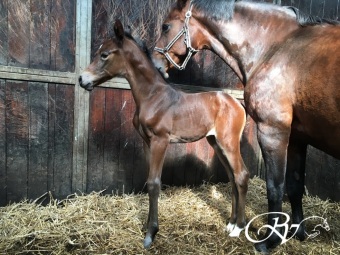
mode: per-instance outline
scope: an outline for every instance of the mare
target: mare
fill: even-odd
[[[265,163],[268,206],[268,222],[273,228],[276,218],[281,216],[275,212],[282,212],[282,202],[285,182],[292,209],[292,220],[295,225],[303,221],[302,199],[304,188],[306,153],[308,144],[320,149],[336,158],[340,158],[340,29],[338,22],[304,14],[294,7],[286,7],[270,4],[228,0],[176,0],[162,26],[162,32],[156,44],[153,59],[156,66],[167,78],[167,69],[173,67],[183,69],[189,58],[199,50],[208,49],[220,56],[233,70],[244,85],[244,98],[247,113],[253,118],[257,126],[257,136]],[[280,244],[279,235],[271,235],[268,239],[256,245],[257,251],[266,252]],[[306,239],[303,223],[298,230],[297,237],[301,240]],[[272,232],[268,228],[267,237]],[[283,228],[277,228],[278,232]]]
[[[184,143],[193,142],[206,137],[209,143],[214,149],[220,160],[225,167],[232,186],[232,206],[231,217],[227,228],[232,236],[238,236],[241,230],[245,225],[245,202],[248,185],[249,174],[240,154],[240,141],[246,118],[244,107],[234,98],[224,92],[186,93],[175,89],[167,83],[151,61],[151,55],[142,50],[132,36],[124,32],[121,22],[117,20],[114,25],[115,37],[106,40],[98,50],[93,61],[81,75],[79,79],[80,86],[89,90],[107,80],[117,76],[122,76],[128,80],[136,106],[136,110],[133,120],[134,126],[144,141],[144,148],[148,164],[148,170],[147,184],[149,199],[149,212],[147,224],[147,231],[144,241],[144,247],[149,248],[159,228],[158,221],[158,200],[161,184],[161,175],[165,154],[169,143]]]

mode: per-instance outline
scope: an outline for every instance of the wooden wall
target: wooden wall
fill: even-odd
[[[75,0],[2,0],[0,3],[0,64],[5,65],[19,67],[26,67],[40,69],[62,71],[74,71],[75,65]]]
[[[61,198],[71,193],[73,129],[74,84],[67,85],[63,84],[24,80],[0,79],[0,205],[13,201],[18,201],[24,198],[36,198],[49,191]],[[32,69],[73,72],[75,68],[75,0],[69,0],[1,0],[0,5],[0,65],[7,66],[23,70]]]
[[[77,75],[86,65],[90,36],[83,32],[82,27],[92,14],[92,57],[104,37],[108,36],[114,19],[119,17],[134,30],[134,34],[146,40],[149,47],[153,47],[163,18],[173,0],[142,1],[136,0],[93,0],[93,5],[87,6],[92,0],[1,0],[0,5],[0,206],[26,198],[35,199],[49,190],[56,198],[62,198],[76,191],[85,192],[106,190],[106,193],[139,191],[143,189],[146,178],[145,163],[141,139],[133,129],[132,118],[135,108],[131,94],[125,82],[121,87],[117,82],[97,88],[89,94],[78,87]],[[163,173],[163,183],[169,185],[196,185],[206,181],[218,182],[227,180],[226,174],[205,139],[195,143],[171,145],[168,150]],[[171,75],[173,83],[191,85],[186,89],[193,90],[198,86],[217,89],[242,89],[236,77],[227,65],[208,50],[195,56],[186,70],[182,72],[174,71]],[[307,187],[310,192],[325,198],[340,200],[340,192],[339,161],[311,147],[308,152],[307,169]],[[256,128],[252,120],[248,119],[242,142],[242,155],[247,166],[252,175],[266,176],[256,136]],[[325,17],[337,18],[339,13],[339,0],[267,0],[286,5],[293,5],[308,13]],[[85,9],[78,8],[81,3]]]

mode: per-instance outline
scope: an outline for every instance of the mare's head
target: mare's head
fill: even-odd
[[[105,40],[96,53],[94,59],[88,67],[84,71],[79,78],[79,82],[80,86],[89,91],[93,90],[93,87],[99,85],[108,80],[114,77],[119,76],[124,76],[126,73],[125,59],[126,57],[123,48],[123,44],[124,40],[127,40],[122,24],[118,19],[114,25],[114,36],[111,38]]]
[[[215,1],[197,0],[193,1],[187,0],[178,0],[172,7],[162,26],[162,31],[160,36],[156,43],[155,50],[153,54],[153,61],[157,69],[162,73],[164,77],[168,78],[167,69],[174,67],[180,70],[184,69],[191,56],[192,56],[199,50],[207,48],[210,48],[208,37],[211,37],[211,31],[208,31],[202,24],[202,22],[198,22],[197,17],[203,20],[209,18],[205,16],[205,12],[209,13],[211,18],[220,19],[228,19],[232,16],[234,4],[234,0],[213,0]]]

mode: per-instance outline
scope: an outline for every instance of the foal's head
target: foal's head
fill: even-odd
[[[123,48],[123,44],[124,40],[128,40],[125,37],[125,32],[121,23],[118,19],[114,25],[114,32],[115,36],[109,39],[106,39],[102,45],[101,45],[96,53],[93,61],[92,62],[79,77],[79,82],[80,86],[89,91],[92,91],[93,87],[99,85],[108,80],[114,77],[119,76],[124,76],[126,73],[126,66],[125,53]]]

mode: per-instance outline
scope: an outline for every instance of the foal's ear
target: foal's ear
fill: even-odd
[[[114,24],[114,32],[118,40],[122,41],[124,37],[124,29],[122,24],[120,20],[118,19],[117,19]]]

